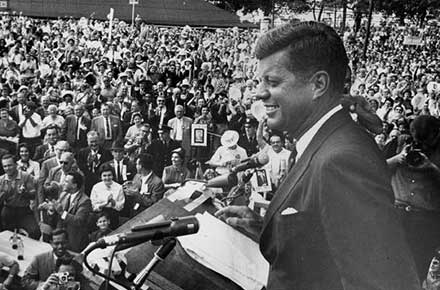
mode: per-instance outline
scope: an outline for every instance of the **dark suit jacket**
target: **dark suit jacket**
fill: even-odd
[[[254,154],[259,152],[258,143],[256,139],[256,136],[251,142],[249,139],[246,134],[242,134],[238,142],[238,145],[246,150],[247,155],[250,156]]]
[[[89,224],[88,226],[89,217],[92,213],[92,208],[90,200],[84,193],[80,192],[73,202],[71,202],[69,207],[67,211],[68,212],[65,220],[61,220],[61,216],[58,216],[57,228],[65,228],[68,234],[69,240],[69,249],[75,252],[80,253],[88,244],[88,240]],[[60,194],[59,202],[62,204],[63,208],[67,208],[67,204],[69,200],[70,195],[64,192]]]
[[[46,179],[49,175],[49,171],[53,168],[59,166],[58,162],[55,156],[51,158],[46,160],[42,163],[40,172],[39,183],[40,185],[43,184]]]
[[[330,118],[320,129],[275,194],[266,213],[260,240],[261,251],[271,265],[267,289],[293,289],[298,290],[381,289],[386,290],[419,289],[414,263],[410,255],[400,221],[392,205],[393,195],[390,185],[390,178],[387,167],[375,143],[365,131],[353,122],[347,112],[341,111]]]
[[[98,151],[99,155],[100,155],[96,162],[94,166],[89,162],[89,154],[91,153],[91,149],[88,147],[82,149],[78,152],[77,161],[80,170],[84,173],[85,179],[85,192],[89,195],[91,189],[95,183],[99,182],[100,178],[99,173],[99,169],[102,164],[112,159],[113,159],[112,155],[109,150],[107,150],[101,147]]]
[[[37,146],[32,160],[39,162],[40,164],[47,159],[48,159],[46,155],[45,157],[45,154],[48,150],[49,149],[49,145],[47,144],[44,144]],[[49,158],[54,157],[53,154],[51,157],[49,154]]]
[[[153,165],[153,169],[154,173],[158,176],[162,176],[163,170],[165,166],[171,165],[171,151],[180,147],[180,145],[178,142],[171,139],[167,146],[163,142],[158,139],[152,141],[151,145],[147,148],[146,152],[152,155],[154,160]]]
[[[131,217],[132,217],[149,207],[158,201],[163,198],[165,191],[164,185],[161,179],[156,175],[152,173],[145,183],[148,185],[148,194],[141,195],[141,194],[134,195],[128,196],[128,199],[126,199],[126,203],[128,203],[128,206],[132,209],[131,213]],[[140,191],[142,184],[142,176],[137,173],[133,179],[133,183]],[[139,206],[136,210],[134,207],[137,202]]]
[[[115,176],[114,181],[122,185],[125,181],[132,180],[136,174],[137,170],[136,169],[136,165],[129,160],[125,158],[123,160],[123,166],[125,166],[125,176],[120,176],[119,180]],[[118,173],[116,173],[114,159],[113,159],[109,161],[108,161],[101,165],[100,170],[101,170],[104,165],[108,165],[113,168],[115,175]],[[124,171],[120,173],[123,175]]]
[[[122,131],[122,126],[118,117],[110,114],[109,118],[110,126],[112,130],[112,136],[111,134],[112,140],[111,138],[112,141],[123,138]],[[97,131],[99,134],[101,140],[104,141],[105,139],[105,120],[103,116],[98,116],[93,119],[91,125],[91,130]]]
[[[86,128],[84,130],[80,128],[80,137],[78,141],[77,136],[77,118],[74,114],[66,117],[61,133],[62,138],[69,143],[71,147],[76,148],[83,148],[87,146],[87,133],[90,129],[91,125],[91,121],[88,117],[83,116],[81,120],[81,124]]]

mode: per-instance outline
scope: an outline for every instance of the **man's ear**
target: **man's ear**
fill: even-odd
[[[317,100],[323,95],[329,91],[330,83],[330,77],[328,73],[325,71],[321,70],[316,72],[315,72],[311,78],[310,79],[310,83],[312,87],[313,93],[313,101]]]

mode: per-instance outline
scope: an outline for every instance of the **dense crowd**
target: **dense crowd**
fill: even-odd
[[[259,82],[256,76],[256,60],[252,50],[259,32],[239,29],[196,29],[188,27],[164,28],[137,23],[133,32],[125,23],[116,21],[110,34],[107,22],[83,19],[51,20],[34,19],[21,16],[2,16],[0,20],[0,143],[3,174],[0,178],[1,225],[3,230],[24,229],[30,237],[50,241],[55,229],[64,228],[68,234],[68,249],[81,252],[89,242],[99,238],[172,192],[187,178],[208,179],[227,172],[242,160],[261,151],[267,152],[270,161],[266,166],[274,191],[286,175],[289,167],[291,152],[295,151],[295,140],[285,133],[268,130],[264,122],[255,120],[251,112]],[[382,130],[370,130],[386,159],[396,157],[411,143],[410,122],[419,115],[439,116],[440,76],[440,29],[436,26],[428,26],[419,30],[411,26],[400,27],[392,23],[385,23],[372,29],[371,41],[366,60],[362,58],[362,30],[356,34],[349,30],[343,34],[351,65],[351,87],[347,90],[354,98],[365,100],[369,111],[382,120]],[[206,146],[192,146],[192,124],[205,124],[207,129]],[[405,37],[417,34],[423,39],[421,45],[404,45]],[[358,118],[355,106],[351,113],[354,119]],[[440,209],[438,198],[433,207]]]

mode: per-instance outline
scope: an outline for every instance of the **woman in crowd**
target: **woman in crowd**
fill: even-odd
[[[172,165],[165,167],[162,176],[162,180],[167,191],[165,194],[165,196],[172,194],[186,179],[190,177],[190,172],[184,164],[184,160],[185,152],[181,147],[172,151],[171,159]]]
[[[103,211],[107,212],[110,218],[111,228],[116,228],[119,224],[119,211],[121,211],[124,205],[125,199],[121,185],[113,181],[114,175],[114,171],[110,164],[104,164],[100,170],[101,181],[93,186],[90,197],[92,205],[93,211],[96,213]]]
[[[136,138],[139,134],[140,136],[143,120],[141,114],[137,112],[132,115],[132,123],[133,125],[129,127],[125,136],[125,141],[127,141]]]
[[[39,180],[40,172],[40,164],[37,162],[30,159],[30,153],[29,146],[25,143],[21,143],[18,148],[19,156],[18,155],[17,165],[20,170],[29,174],[33,176],[35,181]]]

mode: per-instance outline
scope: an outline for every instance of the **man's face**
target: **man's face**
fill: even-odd
[[[124,151],[120,150],[112,150],[112,154],[114,159],[117,161],[119,161],[123,159],[124,155]]]
[[[276,129],[284,131],[295,132],[299,129],[311,114],[313,109],[314,103],[312,99],[313,86],[304,82],[285,67],[286,59],[284,50],[275,53],[259,61],[259,76],[262,80],[259,87],[259,95],[267,91],[270,96],[262,98],[266,108],[267,118],[267,125],[272,129]]]
[[[107,117],[109,115],[110,111],[109,107],[107,106],[102,106],[101,109],[101,114],[105,117]]]
[[[49,129],[46,134],[47,142],[52,145],[53,145],[57,142],[58,136],[57,130],[55,129]]]
[[[67,247],[68,241],[66,235],[63,233],[64,234],[54,235],[51,243],[54,253],[57,257],[60,257],[65,255],[67,251]]]
[[[278,136],[272,136],[270,139],[270,145],[271,145],[273,150],[277,153],[279,153],[282,149],[282,142],[280,137]]]
[[[245,130],[246,134],[250,136],[254,136],[256,132],[256,128],[248,124],[245,125]]]
[[[69,148],[68,149],[67,145],[56,145],[55,150],[55,151],[57,158],[60,158],[62,153],[67,152]]]
[[[66,173],[70,171],[72,167],[73,163],[73,158],[66,153],[67,154],[63,154],[60,159],[60,163],[62,167],[62,170]]]
[[[164,141],[169,140],[169,132],[165,131],[158,131],[158,134],[161,141]]]
[[[81,106],[75,106],[74,108],[74,112],[77,117],[81,117],[83,114],[83,110]]]
[[[175,109],[175,113],[176,117],[180,119],[181,118],[183,117],[184,113],[184,112],[183,108],[179,107]]]
[[[96,136],[91,136],[87,138],[88,146],[93,149],[96,149],[98,146],[98,137]]]
[[[69,175],[67,175],[64,180],[63,185],[63,190],[67,192],[68,193],[72,193],[76,192],[76,187],[73,181],[73,176]]]
[[[8,159],[2,160],[2,164],[4,172],[8,175],[11,176],[15,174],[17,170],[17,166],[12,157]]]

